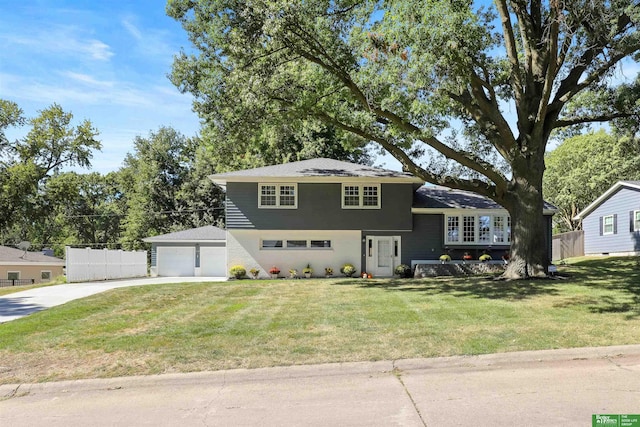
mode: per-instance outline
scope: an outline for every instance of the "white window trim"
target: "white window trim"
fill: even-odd
[[[360,184],[354,183],[343,183],[341,191],[341,203],[342,209],[381,209],[381,184],[364,183]],[[349,206],[345,205],[345,187],[359,187],[359,204],[355,206]],[[373,206],[363,206],[364,192],[363,187],[377,187],[377,205]]]
[[[640,231],[640,221],[637,219],[639,214],[640,214],[640,210],[635,210],[634,213],[634,231]]]
[[[510,218],[508,214],[491,212],[483,213],[472,213],[462,211],[458,212],[444,213],[444,245],[469,246],[507,246],[511,245],[511,240],[510,235],[507,231],[510,224]],[[474,217],[474,239],[471,243],[463,241],[463,217]],[[479,242],[480,226],[478,219],[483,216],[490,216],[489,231],[489,235],[491,239],[489,242]],[[495,235],[494,220],[495,217],[502,217],[504,226],[505,242],[493,242],[493,236]],[[458,217],[458,241],[450,241],[448,238],[448,217]]]
[[[615,228],[614,219],[614,215],[606,215],[602,217],[602,226],[603,236],[606,235],[613,235],[614,233]],[[606,220],[607,218],[611,218],[611,231],[609,232],[606,231]]]
[[[268,239],[260,239],[260,250],[272,251],[291,250],[298,251],[303,250],[320,251],[324,251],[333,250],[333,239],[306,238],[270,238]],[[282,240],[282,247],[263,247],[263,241]],[[288,240],[306,241],[306,247],[288,247],[287,244]],[[311,247],[311,241],[329,241],[331,246],[329,247]]]
[[[298,191],[298,187],[297,183],[258,183],[258,208],[263,209],[298,209],[298,200],[299,196]],[[294,205],[290,205],[280,206],[280,188],[283,186],[294,186]],[[266,186],[274,186],[276,190],[276,205],[262,205],[262,187]]]

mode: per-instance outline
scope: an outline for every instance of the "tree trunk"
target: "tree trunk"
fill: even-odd
[[[509,263],[502,278],[509,279],[523,279],[533,277],[546,277],[549,260],[549,254],[547,254],[547,233],[543,211],[544,204],[542,192],[542,177],[544,169],[544,160],[542,159],[534,165],[529,161],[520,164],[513,168],[514,175],[505,198],[506,206],[511,218],[511,246]]]

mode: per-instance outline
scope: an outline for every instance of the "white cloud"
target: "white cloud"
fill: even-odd
[[[127,17],[129,18],[124,18],[121,22],[124,27],[135,39],[139,41],[143,39],[143,35],[142,33],[132,22],[133,18]]]
[[[95,78],[89,75],[85,74],[68,71],[60,73],[61,75],[67,77],[80,83],[92,86],[103,87],[113,87],[115,83],[111,81],[102,81]]]
[[[111,47],[107,44],[94,38],[82,36],[80,29],[74,26],[54,26],[45,30],[35,30],[28,36],[16,36],[11,34],[7,34],[0,36],[5,42],[5,47],[13,45],[19,46],[32,52],[48,54],[59,54],[100,61],[108,61],[114,54]]]

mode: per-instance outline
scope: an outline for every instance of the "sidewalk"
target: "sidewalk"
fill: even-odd
[[[203,282],[223,281],[227,278],[213,277],[156,277],[154,278],[138,278],[108,281],[65,284],[36,288],[0,296],[0,323],[11,321],[45,309],[66,303],[70,301],[106,291],[112,289],[123,287],[170,283]]]
[[[590,426],[593,414],[640,414],[640,345],[509,353],[477,356],[318,365],[105,379],[72,381],[27,385],[0,385],[0,425],[29,426],[186,425],[223,426],[532,426]]]

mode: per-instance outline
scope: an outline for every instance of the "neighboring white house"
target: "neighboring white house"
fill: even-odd
[[[151,257],[151,276],[182,277],[194,276],[211,277],[224,277],[228,275],[226,261],[226,231],[215,226],[206,226],[142,239],[144,241],[152,244]]]

